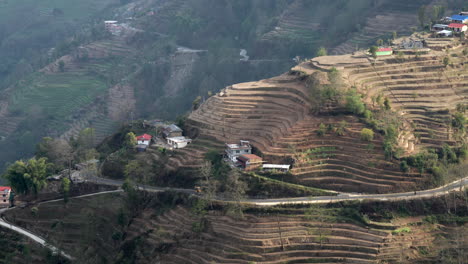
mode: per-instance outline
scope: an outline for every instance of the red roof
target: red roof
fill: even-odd
[[[11,188],[10,187],[6,187],[0,186],[0,192],[4,192],[6,190],[11,191]]]
[[[147,134],[144,134],[140,136],[135,137],[138,139],[136,140],[151,140],[152,138],[152,136]]]
[[[464,24],[456,23],[452,23],[447,26],[450,28],[462,28],[467,25]]]
[[[380,48],[376,51],[378,52],[391,51],[392,51],[392,48]]]

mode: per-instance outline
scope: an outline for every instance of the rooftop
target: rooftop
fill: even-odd
[[[379,52],[388,51],[392,51],[392,48],[380,48],[376,51]]]
[[[287,165],[273,164],[264,164],[263,167],[265,169],[288,169],[288,171],[291,165]]]
[[[468,19],[468,15],[454,15],[450,17],[452,18],[450,19],[455,20],[464,20]]]
[[[164,128],[166,130],[164,131],[171,132],[182,132],[183,130],[181,128],[174,124],[170,124],[172,125],[169,125]]]
[[[468,25],[458,23],[452,23],[447,26],[450,28],[464,28],[462,27],[466,26]]]
[[[177,143],[191,142],[192,140],[190,138],[186,138],[186,137],[181,136],[179,137],[173,137],[167,138],[167,139]]]
[[[144,135],[138,136],[135,138],[138,140],[151,140],[152,138],[152,136],[147,134],[142,134]]]
[[[11,187],[4,186],[0,186],[0,192],[11,191]]]

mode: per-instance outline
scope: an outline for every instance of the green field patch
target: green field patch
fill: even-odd
[[[31,79],[19,85],[10,99],[10,111],[28,114],[33,114],[52,115],[57,119],[61,119],[68,116],[76,110],[92,102],[97,95],[107,90],[107,86],[103,80],[92,76],[80,75],[65,72],[57,74],[46,74],[40,73],[33,75]]]

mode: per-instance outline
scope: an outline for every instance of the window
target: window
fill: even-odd
[[[248,150],[244,150],[244,153],[248,153],[250,151]]]
[[[239,153],[241,152],[238,150],[236,150],[237,155]]]
[[[3,200],[4,204],[6,201],[7,200]]]

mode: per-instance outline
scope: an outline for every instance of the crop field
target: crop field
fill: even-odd
[[[75,111],[93,102],[96,96],[106,91],[107,85],[99,78],[83,74],[78,74],[74,71],[50,75],[39,73],[19,88],[15,92],[11,99],[10,111],[22,114],[37,114],[45,116],[54,116],[55,120],[61,121],[67,118]]]

